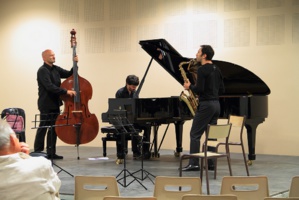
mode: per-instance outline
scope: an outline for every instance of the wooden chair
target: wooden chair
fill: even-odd
[[[234,195],[203,195],[197,194],[199,195],[193,194],[188,194],[183,196],[182,200],[238,200],[236,196]]]
[[[269,197],[269,193],[268,178],[265,176],[229,176],[231,177],[227,176],[222,178],[221,189],[220,194],[232,194],[237,196],[239,200],[264,200],[265,197]]]
[[[289,197],[299,197],[299,176],[294,176],[292,179],[290,188],[289,193]]]
[[[77,200],[102,200],[106,196],[119,196],[119,190],[116,179],[114,176],[75,176],[75,190],[74,199]]]
[[[299,197],[267,197],[265,198],[263,199],[265,200],[299,200]]]
[[[153,196],[157,198],[157,200],[181,200],[184,194],[200,194],[202,193],[201,186],[201,181],[199,177],[175,177],[157,176],[155,180],[154,192]]]
[[[129,197],[125,196],[127,197],[113,196],[107,196],[106,198],[105,196],[103,200],[157,200],[157,198],[155,197]]]
[[[202,170],[200,170],[200,177],[202,181],[203,173],[203,169],[205,169],[206,181],[207,190],[207,194],[210,194],[209,186],[208,169],[208,159],[216,159],[226,157],[227,159],[229,170],[230,175],[232,176],[232,173],[230,161],[230,155],[228,145],[228,140],[230,133],[231,128],[231,124],[226,124],[222,125],[208,125],[206,133],[205,141],[203,145],[203,151],[199,153],[187,154],[183,154],[180,159],[180,166],[179,168],[180,172],[180,176],[182,176],[182,163],[184,159],[196,158],[200,158],[201,160],[201,166]],[[210,152],[207,147],[208,141],[210,139],[215,139],[219,140],[220,139],[224,139],[226,144],[225,145],[226,152],[224,153]],[[214,177],[216,177],[215,174]]]
[[[26,115],[24,109],[20,108],[15,108],[7,108],[1,111],[1,118],[6,120],[14,131],[20,142],[26,142],[26,136],[25,132],[26,128]]]
[[[249,171],[247,163],[244,145],[243,138],[243,132],[245,124],[246,118],[246,116],[229,115],[228,123],[230,123],[232,124],[232,128],[230,134],[229,142],[228,143],[229,146],[240,146],[242,151],[243,157],[244,162],[247,175],[248,177],[249,175]],[[208,147],[213,147],[217,150],[215,151],[218,152],[218,148],[221,146],[225,145],[225,142],[217,141],[211,141],[213,140],[208,141]],[[238,134],[238,137],[239,139],[235,141],[232,141],[232,134]],[[217,168],[217,159],[215,162],[215,170],[214,177],[216,180]]]

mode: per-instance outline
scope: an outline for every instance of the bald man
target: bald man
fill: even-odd
[[[60,113],[60,107],[62,104],[62,100],[60,99],[60,95],[64,95],[75,96],[76,92],[72,90],[67,90],[60,87],[62,78],[66,78],[70,77],[73,73],[73,69],[69,70],[66,70],[56,65],[54,65],[55,61],[55,54],[52,50],[48,49],[42,52],[42,58],[44,62],[42,66],[38,70],[37,74],[38,90],[38,108],[40,112],[39,127],[37,130],[34,145],[34,152],[42,152],[44,149],[44,142],[46,133],[47,135],[47,144],[46,148],[47,154],[49,159],[63,159],[63,156],[56,155],[56,146],[57,136],[55,130],[56,129],[51,126],[55,125],[56,118]],[[78,57],[74,56],[74,61],[78,62]]]

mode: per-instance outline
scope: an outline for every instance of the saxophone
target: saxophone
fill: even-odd
[[[196,110],[198,106],[198,102],[197,99],[193,93],[191,89],[188,89],[181,92],[179,100],[184,101],[187,105],[193,117],[195,114]],[[185,71],[183,67],[183,65],[188,64],[188,70],[192,64],[193,65],[196,63],[195,59],[187,62],[181,62],[179,65],[179,69],[184,80],[185,82],[188,79]],[[186,91],[190,94],[189,95],[184,92]]]

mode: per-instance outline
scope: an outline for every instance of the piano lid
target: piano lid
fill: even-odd
[[[221,70],[224,78],[225,92],[222,96],[229,95],[266,95],[270,94],[270,90],[266,84],[260,78],[250,71],[238,65],[231,63],[223,61],[213,60],[213,63],[217,65]],[[157,62],[174,78],[183,86],[184,81],[182,77],[178,66],[181,62],[190,60],[190,58],[183,57],[164,39],[155,39],[151,40],[144,40],[139,42],[142,48]]]

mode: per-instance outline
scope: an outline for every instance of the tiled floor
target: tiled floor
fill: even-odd
[[[73,199],[74,189],[74,179],[71,175],[115,176],[119,175],[119,178],[123,177],[123,173],[121,173],[124,168],[123,164],[119,165],[115,164],[115,148],[107,148],[108,158],[103,159],[102,155],[102,148],[98,147],[90,147],[80,146],[79,149],[79,158],[78,160],[77,148],[72,146],[59,146],[56,154],[64,155],[64,160],[53,161],[58,167],[54,166],[55,171],[60,171],[60,168],[63,169],[59,174],[62,184],[60,191],[62,199],[68,200]],[[269,181],[270,196],[286,196],[290,185],[291,178],[296,175],[299,175],[299,157],[291,156],[263,155],[257,155],[257,158],[249,168],[251,176],[266,175]],[[144,161],[144,169],[155,176],[179,176],[179,158],[174,156],[173,150],[160,150],[160,158],[153,158]],[[148,177],[140,183],[134,181],[128,185],[132,178],[127,176],[126,181],[127,188],[122,180],[119,186],[121,196],[152,196],[154,185]],[[211,194],[219,194],[222,176],[228,176],[229,174],[225,159],[220,159],[218,165],[218,170],[217,179],[215,180],[210,177],[210,190]],[[246,174],[244,165],[240,154],[232,154],[232,167],[234,176],[245,176]],[[141,169],[141,160],[132,160],[132,153],[129,151],[126,164],[126,169],[132,173]],[[199,172],[184,172],[182,176],[199,176]],[[202,191],[206,194],[206,189],[205,180],[203,180]],[[142,173],[136,173],[136,176],[140,177]],[[154,179],[151,175],[150,177],[154,182]]]

